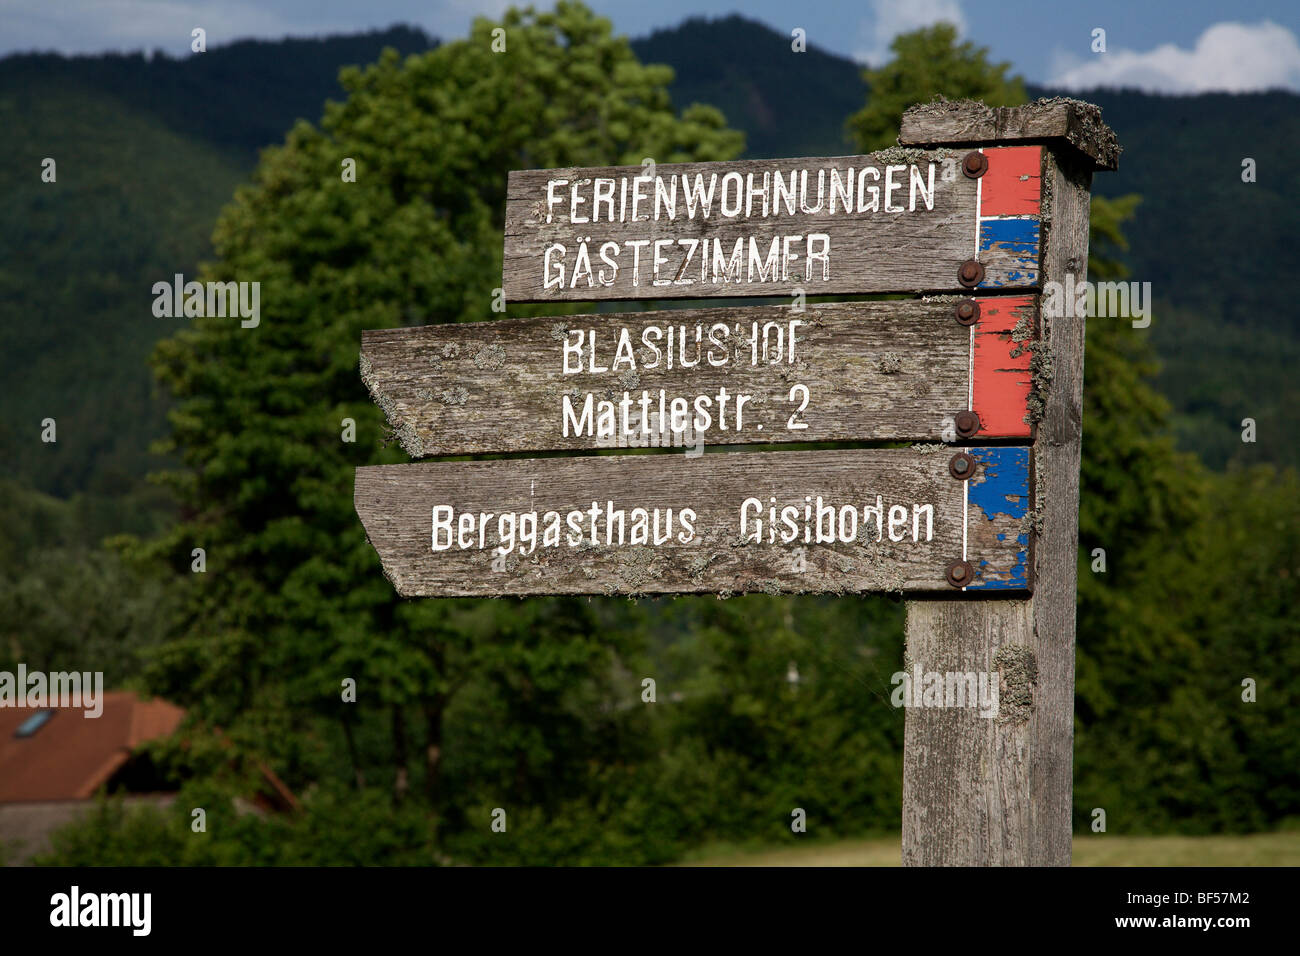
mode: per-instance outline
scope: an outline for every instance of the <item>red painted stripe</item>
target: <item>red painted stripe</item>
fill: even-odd
[[[1040,215],[1041,206],[1041,147],[1034,146],[988,148],[984,152],[988,159],[988,168],[981,180],[980,216]]]
[[[979,435],[983,437],[1031,437],[1032,429],[1025,421],[1031,387],[1030,361],[1032,352],[1023,346],[1031,343],[1013,341],[1011,333],[1024,314],[1030,317],[1031,339],[1037,339],[1037,323],[1032,296],[980,298],[980,317],[974,326],[973,355],[972,409],[978,414],[981,425]],[[1013,357],[1015,350],[1021,353]]]

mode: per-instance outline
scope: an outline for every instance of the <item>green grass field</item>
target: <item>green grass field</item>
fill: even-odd
[[[1202,837],[1093,835],[1075,837],[1073,860],[1075,866],[1300,866],[1300,833],[1284,833]],[[837,841],[771,849],[754,849],[724,846],[707,848],[684,861],[682,865],[699,866],[899,866],[901,850],[898,837]]]

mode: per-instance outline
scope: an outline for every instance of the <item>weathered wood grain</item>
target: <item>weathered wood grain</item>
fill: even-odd
[[[608,594],[788,592],[951,591],[945,572],[965,552],[977,575],[968,593],[1025,594],[1026,539],[1017,536],[1030,492],[1026,485],[998,515],[967,505],[968,492],[996,471],[984,463],[968,483],[953,478],[949,470],[952,448],[928,447],[755,454],[650,455],[432,463],[357,468],[354,503],[387,576],[402,596],[489,596],[543,594]],[[611,539],[610,509],[623,511],[624,544]],[[633,537],[636,508],[647,509],[648,540]],[[775,541],[768,541],[773,498],[778,509]],[[530,548],[519,532],[530,519],[536,532]],[[823,537],[834,532],[836,541],[818,543],[815,526],[820,518]],[[1002,455],[1028,456],[1024,448],[987,450]],[[659,508],[659,544],[654,543],[654,511]],[[745,500],[752,499],[745,526],[739,521]],[[548,543],[543,531],[555,523],[559,533]],[[825,509],[835,507],[834,529]],[[695,514],[686,524],[683,508]]]
[[[1121,149],[1114,133],[1102,120],[1100,108],[1091,103],[1065,98],[1048,98],[1019,106],[994,108],[969,100],[939,100],[910,107],[903,114],[899,143],[913,145],[968,145],[1003,144],[1018,141],[1064,141],[1088,157],[1097,169],[1116,170]]]
[[[863,156],[658,165],[651,180],[640,166],[517,171],[509,174],[505,223],[504,288],[507,300],[518,302],[690,298],[792,295],[797,288],[809,295],[962,291],[958,267],[974,255],[977,226],[977,184],[959,170],[964,150],[894,149]],[[1037,283],[1036,267],[1026,268],[1026,250],[999,246],[980,254],[986,272],[982,288],[1033,288]],[[799,256],[766,275],[749,267],[750,239],[764,255],[776,238],[783,257],[785,237],[792,237],[790,250]],[[744,271],[731,282],[713,268],[719,242],[728,261],[740,239],[744,244]],[[683,183],[708,185],[717,180],[709,215],[697,201],[693,217],[685,205]],[[639,181],[651,203],[638,206],[636,220],[623,200],[623,184]],[[783,194],[779,205],[774,201],[776,176],[785,184],[797,173],[799,189],[793,207]],[[564,247],[562,284],[552,284],[559,274],[554,260],[548,269],[545,251],[557,243]],[[853,181],[852,211],[845,211],[841,190],[832,189],[832,169],[841,184]],[[595,206],[597,183],[614,182],[615,201]],[[828,261],[809,257],[822,248],[809,239],[812,235],[827,237]],[[760,187],[768,176],[767,206],[749,193],[750,181]],[[575,268],[583,238],[587,241],[591,270]],[[608,255],[620,268],[602,262],[598,252],[607,241],[618,244]],[[884,197],[890,177],[903,186],[890,194],[889,212]],[[629,242],[644,241],[637,270]],[[925,187],[913,196],[912,169]],[[667,201],[671,184],[677,183],[676,199],[670,210]],[[572,188],[577,184],[579,203],[574,206]],[[698,254],[707,239],[708,259]],[[658,182],[663,181],[663,203],[659,203]],[[932,173],[933,196],[925,202]],[[602,221],[581,222],[597,213]],[[870,188],[878,188],[874,209]],[[656,268],[656,247],[662,260]]]
[[[972,603],[943,600],[910,602],[907,617],[907,658],[930,670],[988,670],[999,675],[1003,706],[996,720],[983,720],[968,712],[909,709],[905,723],[904,764],[903,862],[907,865],[1068,865],[1071,858],[1072,765],[1078,505],[1085,321],[1044,315],[1032,365],[1042,416],[1033,448],[1035,489],[1032,598],[1023,602]],[[903,136],[913,142],[969,141],[967,137],[1063,137],[1070,144],[1049,148],[1044,170],[1044,220],[1043,282],[1084,281],[1087,265],[1090,179],[1093,166],[1113,166],[1118,150],[1109,129],[1091,129],[1085,142],[1069,135],[1068,114],[1092,115],[1050,102],[1029,113],[1007,116],[978,105],[960,108],[949,103],[908,112]],[[1048,134],[1050,115],[1065,109],[1054,121],[1067,131]]]
[[[810,305],[801,313],[773,306],[536,318],[363,332],[361,375],[411,457],[481,453],[677,446],[697,451],[707,445],[831,441],[954,441],[953,416],[967,408],[971,390],[971,330],[954,319],[955,296],[926,300]],[[1007,356],[1025,343],[1011,340],[1017,321],[1033,330],[1031,298],[985,299],[975,338],[989,371],[980,370],[977,411],[988,424],[976,438],[1027,437],[1028,353],[1020,361]],[[618,403],[628,393],[633,434],[625,436],[621,411],[615,436],[572,427],[591,395],[592,426],[600,403]],[[708,397],[709,427],[697,429],[696,398]],[[671,404],[676,397],[689,409],[673,432]],[[672,369],[666,353],[670,327],[675,338]],[[643,393],[650,398],[646,415],[637,402]],[[698,364],[683,369],[680,356]],[[718,428],[720,403],[726,429]],[[627,348],[617,349],[625,331]],[[725,388],[726,404],[716,401]]]
[[[1027,707],[1033,705],[1036,677],[1027,639],[1032,632],[1032,609],[1028,601],[986,602],[935,600],[907,602],[905,671],[987,674],[998,686],[997,716],[988,718],[969,707],[911,707],[906,711],[903,756],[903,864],[910,866],[1024,865],[1030,858],[1032,793],[1029,787],[1031,752]]]
[[[1035,449],[1035,471],[1042,483],[1037,502],[1038,522],[1034,557],[1035,577],[1048,583],[1043,598],[1032,602],[1034,623],[1033,645],[1039,688],[1030,729],[1031,759],[1029,789],[1036,797],[1031,805],[1029,865],[1069,865],[1072,851],[1074,688],[1078,538],[1086,318],[1046,316],[1042,343],[1051,359],[1052,374]],[[1077,284],[1086,281],[1088,268],[1091,164],[1078,154],[1064,153],[1048,164],[1049,186],[1053,195],[1053,219],[1044,250],[1054,280],[1061,282],[1072,273]]]

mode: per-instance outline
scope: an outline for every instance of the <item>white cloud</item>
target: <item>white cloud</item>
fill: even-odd
[[[908,0],[904,3],[897,0],[871,0],[872,18],[862,24],[862,34],[868,38],[866,47],[855,51],[856,59],[872,65],[879,65],[891,59],[889,43],[899,34],[944,21],[954,24],[960,34],[965,32],[966,23],[959,0]]]
[[[1191,51],[1167,43],[1144,53],[1120,48],[1085,58],[1058,56],[1051,85],[1072,89],[1132,87],[1152,92],[1187,93],[1214,91],[1240,92],[1276,88],[1300,89],[1300,44],[1292,31],[1268,20],[1255,25],[1224,21],[1205,29]]]

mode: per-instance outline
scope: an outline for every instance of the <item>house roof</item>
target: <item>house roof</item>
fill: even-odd
[[[159,699],[141,699],[131,691],[105,692],[102,716],[88,719],[81,708],[52,708],[54,714],[30,736],[16,738],[15,731],[39,711],[28,708],[0,708],[0,803],[90,798],[126,762],[132,752],[141,745],[174,732],[184,717],[183,709]]]

